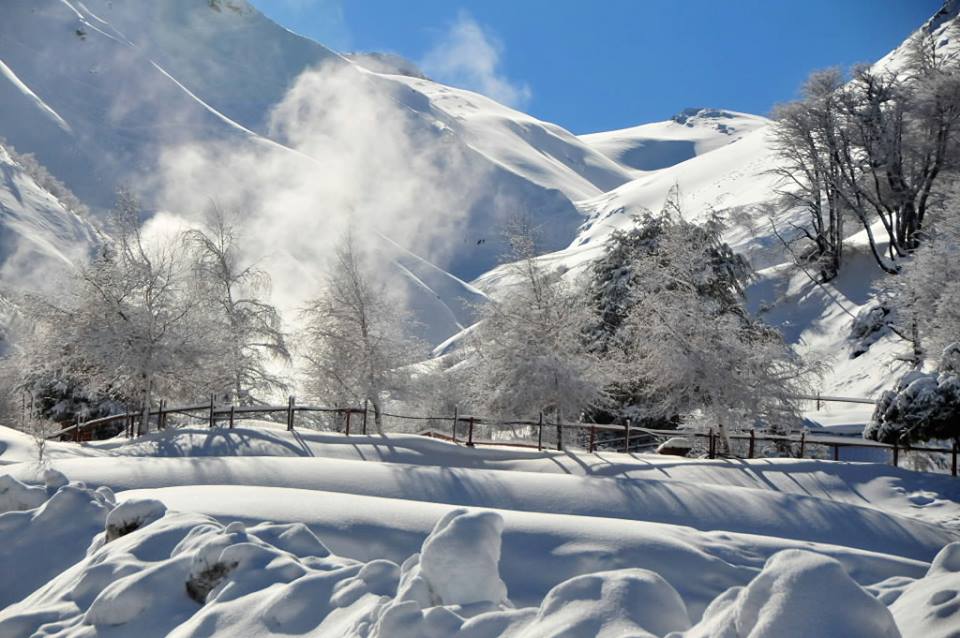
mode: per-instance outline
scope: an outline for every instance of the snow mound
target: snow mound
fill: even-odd
[[[499,514],[492,512],[481,512],[469,513],[464,509],[450,511],[437,524],[432,533],[424,543],[419,563],[421,575],[429,584],[433,592],[443,604],[469,604],[481,602],[500,603],[507,599],[507,588],[499,576],[498,565],[500,557],[503,520]]]
[[[106,521],[106,542],[109,542],[143,527],[163,517],[166,511],[166,506],[159,501],[151,499],[125,501],[113,509],[108,515]]]
[[[674,638],[740,638],[806,638],[810,636],[857,638],[898,638],[900,634],[893,617],[888,609],[850,577],[839,562],[831,558],[802,550],[786,550],[772,557],[758,576],[745,587],[732,588],[718,598],[707,608],[701,621],[685,634],[670,634]]]
[[[70,566],[83,559],[92,539],[103,530],[105,520],[112,505],[104,493],[88,489],[80,484],[69,484],[60,487],[48,497],[48,489],[31,487],[4,475],[0,480],[0,498],[7,496],[21,505],[34,506],[0,514],[0,562],[4,571],[3,585],[0,589],[0,608],[17,602]]]
[[[899,589],[889,608],[902,632],[903,638],[947,638],[956,637],[960,628],[960,541],[948,545],[937,555],[925,576],[919,580],[900,579],[906,584]]]
[[[651,571],[640,569],[625,569],[581,576],[565,581],[550,591],[539,608],[536,618],[520,635],[525,638],[558,638],[568,636],[595,636],[599,638],[626,636],[662,636],[670,632],[689,629],[690,623],[686,607],[676,590],[659,575]]]
[[[40,506],[47,500],[48,496],[44,488],[27,485],[6,474],[0,476],[0,514],[13,511],[29,510]]]

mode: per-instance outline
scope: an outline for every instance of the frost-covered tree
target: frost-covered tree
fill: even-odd
[[[638,219],[638,228],[617,238],[610,254],[621,254],[623,246],[633,244],[635,249],[624,252],[629,257],[616,267],[611,263],[597,267],[593,298],[602,305],[608,300],[603,291],[614,290],[613,303],[601,315],[613,320],[613,325],[601,324],[599,346],[619,364],[619,381],[612,390],[624,415],[656,421],[675,420],[678,416],[698,413],[720,427],[724,435],[730,427],[762,421],[775,425],[796,421],[796,395],[805,371],[798,356],[786,345],[778,331],[748,314],[743,305],[742,291],[749,272],[746,263],[720,241],[721,226],[716,218],[701,226],[683,220],[674,191],[660,217],[645,216]]]
[[[174,398],[195,395],[198,390],[208,388],[210,363],[216,353],[210,351],[211,333],[200,309],[201,301],[189,272],[190,264],[182,243],[148,243],[141,233],[139,222],[140,206],[130,194],[121,193],[115,212],[111,243],[106,245],[90,264],[80,269],[61,298],[34,299],[31,315],[36,331],[32,351],[26,355],[36,361],[36,369],[53,371],[67,379],[76,379],[90,392],[122,397],[142,406],[145,417],[155,396]],[[148,428],[148,418],[143,419],[143,428]]]
[[[192,249],[194,271],[200,296],[219,350],[216,360],[221,378],[217,382],[219,393],[229,395],[242,404],[256,402],[258,394],[284,390],[287,384],[270,368],[272,363],[290,361],[290,355],[277,309],[266,301],[270,286],[270,276],[254,263],[244,260],[238,227],[225,211],[213,204],[207,213],[204,225],[186,232],[185,239]]]
[[[511,232],[512,261],[504,267],[512,282],[502,297],[483,306],[474,338],[475,355],[471,368],[471,403],[480,409],[502,417],[534,417],[539,413],[547,413],[561,420],[564,415],[575,420],[586,409],[604,402],[608,370],[599,354],[590,350],[584,342],[585,331],[595,323],[595,315],[588,301],[581,292],[541,266],[535,258],[535,243],[530,229],[522,228]]]
[[[960,340],[960,186],[954,183],[937,207],[937,222],[927,227],[925,234],[927,239],[905,263],[900,275],[882,280],[878,288],[882,304],[892,310],[889,322],[894,331],[911,345],[911,352],[905,357],[917,369],[922,368],[929,352],[935,361],[949,344]]]
[[[413,320],[405,309],[403,300],[389,290],[377,274],[369,257],[357,246],[352,232],[348,232],[341,239],[325,279],[323,290],[302,312],[303,327],[300,351],[305,363],[303,372],[308,393],[325,403],[340,406],[354,404],[368,400],[373,410],[377,430],[382,433],[384,400],[390,393],[400,391],[409,383],[411,375],[410,365],[426,358],[427,348],[412,336]]]

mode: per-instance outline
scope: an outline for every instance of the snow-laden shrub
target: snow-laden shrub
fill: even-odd
[[[3,578],[0,587],[0,609],[18,601],[85,556],[91,542],[104,528],[105,520],[113,504],[105,493],[89,489],[77,483],[63,485],[63,474],[51,471],[46,475],[47,485],[42,487],[29,486],[7,475],[0,476],[0,551]],[[29,634],[5,634],[0,630],[0,636]]]
[[[497,605],[507,601],[507,589],[499,574],[499,565],[503,519],[499,514],[492,512],[469,512],[463,509],[454,509],[441,518],[423,544],[421,552],[412,556],[401,566],[397,597],[399,602],[412,601],[425,608],[437,605],[468,605],[482,603]]]
[[[902,376],[893,390],[884,391],[877,403],[871,422],[864,431],[864,438],[891,443],[914,443],[937,439],[957,439],[960,435],[960,345],[952,344],[945,349],[938,371],[928,373],[913,369]]]
[[[139,529],[163,517],[166,512],[166,507],[162,502],[152,499],[126,501],[117,506],[108,514],[106,522],[106,542],[110,542]]]
[[[462,510],[453,510],[443,517],[436,525],[429,538],[424,542],[420,558],[421,573],[431,586],[432,590],[444,604],[468,604],[480,602],[503,603],[507,598],[507,587],[500,578],[498,565],[501,551],[501,536],[504,522],[501,516],[494,512],[480,512],[468,513]]]
[[[47,492],[44,488],[26,485],[8,475],[0,475],[0,514],[13,511],[21,511],[36,508],[46,501],[48,497]]]

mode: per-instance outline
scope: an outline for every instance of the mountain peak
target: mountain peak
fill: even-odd
[[[681,125],[692,126],[700,121],[709,120],[732,119],[737,116],[731,112],[719,109],[699,107],[690,107],[684,109],[672,117],[671,120]]]

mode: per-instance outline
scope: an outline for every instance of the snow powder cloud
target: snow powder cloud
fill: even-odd
[[[420,65],[428,75],[440,81],[479,92],[509,106],[522,107],[530,101],[532,94],[529,84],[512,80],[504,75],[500,68],[504,48],[501,42],[472,18],[468,13],[461,11],[458,18],[440,40],[427,54]]]

